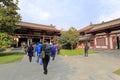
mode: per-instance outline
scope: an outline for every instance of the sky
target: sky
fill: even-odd
[[[92,22],[94,24],[101,23],[103,21],[107,21],[115,19],[120,18],[120,0],[19,0],[19,4],[18,5],[20,9],[18,12],[22,17],[22,21],[34,23],[48,25],[53,24],[58,29],[63,30],[67,30],[71,27],[75,27],[78,30],[87,26]]]

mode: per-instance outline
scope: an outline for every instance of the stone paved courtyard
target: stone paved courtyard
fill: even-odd
[[[49,65],[48,66],[48,73],[49,74],[45,75],[43,73],[42,65],[36,63],[35,60],[37,58],[33,58],[33,62],[31,63],[28,62],[28,57],[26,56],[24,56],[23,60],[18,62],[6,64],[0,64],[0,80],[120,80],[120,76],[117,75],[113,73],[112,72],[120,68],[120,51],[118,50],[114,51],[97,51],[97,54],[91,54],[87,57],[82,56],[84,55],[68,57],[69,56],[56,56],[55,62],[51,60]]]

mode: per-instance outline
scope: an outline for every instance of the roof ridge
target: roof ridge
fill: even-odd
[[[24,23],[36,25],[39,25],[49,27],[47,26],[55,28],[55,26],[51,25],[53,24],[47,25],[41,24],[28,22],[22,21],[18,22],[20,23]]]
[[[103,20],[102,23],[92,24],[95,25],[100,25],[109,23],[115,21],[120,20],[120,18],[116,18],[118,19],[114,19],[107,21],[104,22]]]

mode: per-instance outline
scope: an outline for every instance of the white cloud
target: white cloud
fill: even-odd
[[[50,17],[50,13],[44,10],[43,10],[39,7],[37,7],[39,6],[34,4],[31,2],[27,1],[23,0],[25,1],[21,0],[20,0],[19,5],[19,6],[21,10],[19,12],[23,17],[23,21],[25,18],[26,17],[28,19],[39,21],[37,20],[48,20]]]
[[[41,11],[39,15],[40,19],[43,20],[48,20],[50,18],[50,14],[47,12],[43,12]]]
[[[120,0],[101,0],[100,7],[101,5],[100,14],[98,20],[99,22],[103,21],[107,21],[112,20],[118,18],[120,18]]]
[[[107,21],[112,20],[118,18],[120,18],[120,11],[117,11],[112,13],[106,14],[99,16],[99,21],[98,19],[99,22],[103,21]]]
[[[108,5],[113,5],[120,4],[120,0],[100,0],[101,4]]]
[[[112,19],[119,18],[120,16],[120,0],[99,0],[97,1],[93,0],[90,2],[88,2],[88,0],[55,0],[23,0],[19,0],[19,6],[21,10],[19,12],[21,15],[23,19],[23,21],[34,22],[34,23],[47,24],[55,24],[57,28],[62,29],[60,28],[64,28],[65,30],[69,29],[72,25],[77,28],[81,28],[78,26],[84,26],[88,24],[88,22],[93,21],[96,23],[99,21],[99,22],[103,21],[107,21]]]

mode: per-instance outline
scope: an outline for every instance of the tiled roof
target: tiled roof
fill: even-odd
[[[51,30],[60,31],[56,29],[55,26],[51,25],[53,24],[49,25],[45,25],[33,23],[25,22],[20,22],[16,24],[20,26],[21,26],[21,27],[33,29],[37,29],[40,30],[38,29],[42,30],[40,29],[45,30]]]
[[[79,40],[81,41],[90,40],[92,38],[92,34],[87,34],[83,36],[80,36]]]
[[[93,25],[94,27],[89,31],[99,30],[112,27],[115,25],[120,25],[120,18],[113,20],[105,22],[104,22],[97,24]]]
[[[89,23],[91,24],[77,31],[80,33],[81,32],[85,32],[93,28],[95,24]]]
[[[86,32],[87,33],[101,30],[111,28],[118,26],[120,26],[120,18],[116,19],[110,21],[104,22],[97,24],[91,24],[77,31],[82,32]]]

